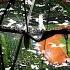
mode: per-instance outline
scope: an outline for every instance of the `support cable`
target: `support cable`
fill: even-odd
[[[28,33],[28,27],[27,18],[27,14],[26,9],[25,0],[22,1],[24,1],[24,5],[25,15],[25,22],[27,30]]]
[[[11,67],[10,70],[14,70],[15,64],[17,60],[20,49],[22,43],[23,35],[23,33],[20,38],[18,46],[16,50],[13,62]],[[24,23],[26,23],[27,31],[28,33],[28,29],[27,18],[26,11],[25,0],[23,0],[24,2],[24,6],[25,14],[25,18],[26,22]]]
[[[15,0],[9,0],[9,1],[5,10],[4,11],[4,12],[1,17],[0,22],[0,26],[2,24],[4,17],[7,13],[7,10],[11,7],[12,3],[14,6]],[[2,67],[1,66],[1,70],[5,70],[3,59],[2,52],[2,48],[0,43],[0,54],[1,62],[0,63]]]
[[[20,40],[16,51],[15,54],[12,66],[11,66],[10,70],[14,70],[15,64],[17,60],[20,49],[22,42],[23,36],[27,39],[30,38],[26,33],[25,35],[23,34],[22,33]],[[25,14],[26,25],[27,29],[27,33],[28,33],[28,29],[27,16],[25,3],[25,0],[24,0],[24,4]],[[27,41],[28,40],[26,40],[26,41]]]
[[[66,50],[68,56],[68,34],[64,34],[64,37],[66,41]]]
[[[15,33],[20,34],[26,35],[35,41],[38,42],[42,41],[56,34],[70,34],[70,30],[69,29],[65,29],[55,30],[48,31],[44,31],[41,38],[40,39],[36,39],[34,38],[28,33],[23,30],[12,29],[6,28],[8,27],[4,28],[0,26],[0,31],[5,32]]]
[[[13,62],[11,67],[10,70],[14,70],[15,64],[17,60],[20,49],[22,43],[23,35],[22,33],[20,40],[19,39],[19,43],[18,46],[16,50]]]
[[[2,45],[0,43],[0,70],[5,70],[3,59],[2,50]]]
[[[14,5],[15,4],[15,0],[9,0],[9,1],[5,10],[4,11],[4,12],[1,17],[0,22],[0,26],[2,24],[4,17],[7,13],[7,10],[11,7],[12,3]]]

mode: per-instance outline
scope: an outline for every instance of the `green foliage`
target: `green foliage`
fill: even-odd
[[[38,55],[28,51],[24,49],[23,50],[22,48],[24,48],[24,44],[23,40],[22,43],[20,52],[18,58],[17,63],[16,61],[16,66],[14,66],[20,69],[21,70],[28,70],[32,70],[31,65],[31,64],[38,65],[39,69],[39,70],[43,70],[45,67],[45,69],[48,68],[48,70],[69,70],[69,67],[68,69],[64,67],[60,68],[54,68],[50,66],[47,66],[44,62],[43,64],[43,60],[41,60],[41,56]],[[16,34],[6,33],[0,33],[0,42],[2,45],[3,53],[5,54],[3,54],[5,66],[6,67],[9,65],[11,65],[14,55],[16,49],[19,42],[20,35]],[[64,12],[59,11],[58,12],[59,8],[54,11],[49,11],[49,8],[51,8],[55,6],[55,5],[59,3],[64,9],[65,10],[67,10],[67,13],[66,13],[69,17],[70,15],[70,8],[69,10],[70,6],[65,4],[61,2],[58,2],[61,0],[36,0],[36,3],[34,4],[40,4],[41,5],[45,4],[45,6],[41,7],[39,7],[35,5],[33,11],[32,16],[37,17],[38,17],[39,13],[45,13],[46,16],[46,18],[49,13],[49,17],[55,17],[53,16],[58,17],[65,15],[62,13]],[[5,22],[7,25],[7,21],[6,23],[5,21],[8,17],[13,19],[17,21],[17,23],[22,23],[20,22],[25,23],[21,21],[25,19],[24,18],[23,13],[24,15],[24,10],[21,10],[21,6],[24,7],[24,5],[20,2],[21,3],[17,2],[14,7],[13,5],[12,8],[15,10],[8,11],[8,13],[5,17],[4,24]],[[54,24],[50,24],[47,26],[49,27],[47,28],[52,30],[53,28],[54,26],[54,28],[58,26]],[[29,47],[29,49],[33,50],[33,48],[30,43],[30,45],[28,44],[29,42],[29,40],[25,42],[26,43],[26,47],[30,46]],[[70,54],[70,42],[69,44],[70,40],[70,37],[68,40],[68,50],[69,48],[68,52],[69,50],[69,56]],[[0,8],[5,8],[6,4],[2,4],[2,6],[0,3]],[[26,67],[21,67],[21,69],[20,68],[20,66],[19,66],[22,62],[25,66],[26,64]],[[26,6],[27,10],[27,14],[30,8],[29,7],[31,6],[27,5]],[[63,38],[62,37],[61,42],[65,44],[65,39]],[[45,27],[47,27],[46,24]],[[49,2],[49,7],[48,5]],[[1,10],[0,13],[2,12]],[[18,14],[13,14],[16,13]]]
[[[0,37],[1,41],[0,39],[2,46],[3,52],[4,62],[6,67],[9,63],[10,61],[9,57],[10,55],[10,49],[6,41],[9,41],[8,40],[6,36],[4,34],[0,34],[1,39]],[[6,39],[7,39],[7,40],[6,40]]]

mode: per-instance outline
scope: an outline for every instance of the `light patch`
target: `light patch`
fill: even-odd
[[[46,61],[46,60],[43,56],[41,59],[45,61]]]
[[[67,58],[64,60],[70,63],[70,58]]]
[[[19,13],[15,12],[13,13],[16,15]]]
[[[64,47],[66,45],[62,44],[59,44],[59,47]]]
[[[55,43],[50,43],[48,44],[52,46],[50,47],[57,47]]]
[[[9,68],[5,68],[5,70],[10,70],[11,67],[7,67]]]
[[[40,54],[41,56],[41,52],[40,51],[37,52],[39,56]]]
[[[68,23],[70,21],[66,20],[64,21]]]
[[[46,70],[49,70],[47,67]]]
[[[45,6],[45,4],[41,5],[40,4],[36,4],[37,7],[41,7]]]
[[[51,9],[51,10],[55,10],[58,6],[59,8],[59,4],[58,4]]]
[[[45,52],[45,50],[41,50],[43,51],[40,53],[44,54]]]
[[[66,2],[70,2],[70,0],[66,0]]]
[[[20,64],[20,66],[25,67],[26,67],[26,65]]]
[[[49,23],[58,23],[58,21],[49,21]]]
[[[9,27],[13,24],[17,22],[12,19],[7,20],[9,21],[9,24],[6,26]]]
[[[10,26],[15,27],[11,25],[17,22],[12,19],[8,19],[9,23],[6,25],[2,25],[6,27],[12,27]]]
[[[34,49],[39,51],[40,50],[38,46],[34,47]]]
[[[13,39],[16,40],[15,36]]]
[[[22,48],[23,51],[25,48]]]
[[[37,65],[35,65],[31,64],[31,68],[34,69],[38,70],[39,69]]]
[[[16,24],[17,28],[22,28],[23,25],[21,24]]]
[[[39,20],[38,18],[35,19],[37,23]]]
[[[36,42],[35,46],[41,46],[41,44],[37,43]]]
[[[61,24],[57,24],[57,25],[67,27],[69,23],[67,22],[65,22]]]
[[[6,10],[5,9],[5,8],[1,8],[0,11]]]
[[[47,61],[44,61],[45,64],[49,65],[49,61],[45,60]]]
[[[1,15],[4,13],[2,12],[0,14]]]
[[[63,23],[63,25],[68,25],[70,23]]]
[[[26,0],[26,4],[27,2],[30,6],[31,5],[33,4],[31,0]]]
[[[23,11],[24,11],[24,8],[20,9]]]
[[[43,23],[43,14],[39,14],[39,25],[38,25],[40,30],[43,30],[41,29],[45,30],[46,30],[46,29]]]
[[[48,43],[52,46],[50,47],[64,47],[65,45],[60,43],[59,45],[58,45],[54,43]]]
[[[70,66],[66,63],[62,63],[61,65],[55,65],[54,64],[55,68],[66,66]]]
[[[9,9],[10,10],[14,10],[11,6]]]
[[[27,50],[28,51],[36,54],[36,51],[34,50],[29,50],[31,49]]]
[[[2,49],[5,49],[3,46]]]
[[[37,36],[33,36],[35,38],[39,38]]]
[[[10,27],[10,26],[15,23],[17,22],[12,19],[7,20],[9,21],[8,25],[6,25],[6,27]]]

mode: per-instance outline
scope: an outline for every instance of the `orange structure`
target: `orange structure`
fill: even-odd
[[[47,39],[37,43],[41,45],[39,46],[38,46],[40,50],[41,54],[43,54],[46,59],[53,64],[62,64],[64,61],[65,63],[65,61],[68,57],[66,53],[62,47],[60,40],[62,37],[62,35],[59,35],[57,34]]]

